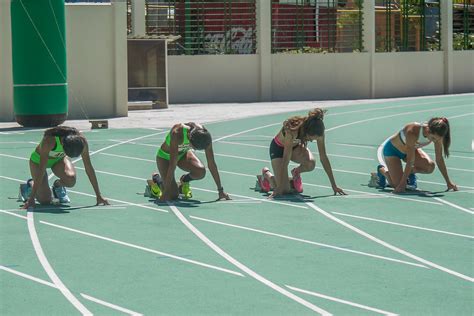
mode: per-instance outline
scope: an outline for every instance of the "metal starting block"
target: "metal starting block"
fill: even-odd
[[[91,123],[91,129],[107,129],[108,127],[108,120],[92,120],[88,121]]]

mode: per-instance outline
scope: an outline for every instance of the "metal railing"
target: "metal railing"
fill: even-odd
[[[363,50],[363,18],[362,14],[363,4],[362,0],[345,1],[311,0],[294,0],[290,1],[272,0],[272,53],[279,53],[285,52],[292,53],[358,52]]]
[[[376,51],[380,52],[403,51],[435,51],[441,49],[440,26],[440,0],[386,0],[382,1],[376,1],[375,14]]]
[[[201,0],[184,0],[166,1],[146,0],[146,34],[151,35],[179,35],[181,38],[169,44],[169,55],[229,54],[254,54],[256,50],[256,0],[225,0],[221,1]]]
[[[474,0],[453,0],[453,50],[474,50]]]

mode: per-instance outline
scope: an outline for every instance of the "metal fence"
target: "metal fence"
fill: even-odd
[[[151,35],[177,35],[181,37],[169,45],[169,55],[229,54],[254,54],[256,50],[256,0],[225,0],[221,1],[203,0],[184,0],[168,1],[146,0],[146,34]]]
[[[363,33],[362,0],[343,1],[306,0],[292,0],[288,1],[278,0],[272,0],[272,49],[273,53],[285,52],[294,53],[346,52],[363,51]]]
[[[474,0],[453,0],[453,48],[456,50],[474,50]]]
[[[440,0],[418,0],[380,1],[376,1],[375,14],[376,44],[376,51],[380,52],[403,51],[433,51],[441,49],[440,28]]]

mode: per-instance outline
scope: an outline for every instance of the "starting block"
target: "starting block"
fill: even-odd
[[[91,124],[91,129],[107,129],[108,127],[108,120],[89,120],[89,121]]]

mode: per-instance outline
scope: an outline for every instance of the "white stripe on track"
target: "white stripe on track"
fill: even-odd
[[[348,305],[362,309],[378,313],[389,316],[395,316],[399,314],[397,314],[364,305],[341,299],[318,293],[311,291],[309,291],[294,287],[293,286],[285,285],[286,287],[295,291],[313,296],[329,300]]]
[[[368,253],[335,246],[316,242],[298,238],[289,236],[256,229],[238,225],[226,223],[194,216],[189,216],[191,218],[202,221],[216,224],[231,227],[254,232],[277,237],[300,242],[337,250],[356,254],[375,258],[395,262],[415,266],[423,268],[429,268],[419,264],[396,259],[383,256],[376,255]]]
[[[344,221],[325,211],[314,204],[307,201],[307,205],[315,210],[319,213],[336,222],[357,233],[379,244],[396,252],[406,256],[424,264],[467,281],[474,282],[474,278],[465,275],[439,265],[428,260],[424,259],[402,249],[392,245],[371,235],[368,233]]]
[[[171,203],[168,203],[170,207],[173,212],[184,225],[190,230],[209,247],[232,264],[239,268],[253,278],[285,296],[298,303],[322,315],[331,315],[330,313],[297,296],[274,283],[255,272],[246,266],[235,259],[211,241],[206,236],[190,223],[178,209],[178,208]]]

